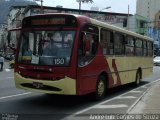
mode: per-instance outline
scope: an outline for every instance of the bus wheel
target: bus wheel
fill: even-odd
[[[136,74],[135,84],[134,82],[135,86],[138,86],[140,84],[141,78],[141,73],[139,69]]]
[[[103,98],[104,98],[104,97],[106,93],[106,86],[105,77],[104,76],[100,76],[97,81],[96,90],[95,95],[94,96],[95,100],[99,100]]]

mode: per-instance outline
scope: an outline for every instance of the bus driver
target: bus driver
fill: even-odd
[[[47,37],[47,41],[44,45],[43,50],[43,54],[41,55],[46,56],[57,56],[57,48],[60,47],[57,43],[54,43],[57,41],[56,37],[57,39],[56,35],[57,37],[57,33],[54,34],[54,37],[52,33],[48,33]]]

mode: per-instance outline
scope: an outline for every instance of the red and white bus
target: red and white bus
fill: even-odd
[[[74,95],[82,95],[90,93],[94,93],[95,98],[99,99],[103,98],[106,92],[107,88],[111,88],[129,83],[134,83],[138,85],[141,79],[152,73],[153,59],[153,40],[147,37],[107,24],[85,16],[68,14],[58,14],[47,14],[32,16],[27,17],[23,19],[22,24],[20,39],[18,40],[18,44],[16,53],[15,72],[15,83],[17,88],[19,88],[31,91],[44,93],[51,94]]]

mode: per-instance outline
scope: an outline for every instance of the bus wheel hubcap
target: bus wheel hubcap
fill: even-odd
[[[101,96],[103,95],[104,91],[104,82],[101,80],[98,85],[98,95]]]

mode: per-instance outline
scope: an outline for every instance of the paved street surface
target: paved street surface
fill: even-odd
[[[151,85],[153,85],[149,83],[157,81],[160,77],[159,70],[160,72],[160,67],[155,66],[154,69],[153,75],[145,79],[144,80],[140,86],[141,87],[135,87],[131,85],[130,85],[119,87],[115,89],[111,89],[110,91],[111,92],[106,95],[106,98],[101,101],[93,101],[90,96],[91,95],[83,96],[67,96],[53,95],[51,96],[43,94],[29,92],[27,91],[16,89],[14,83],[13,74],[13,70],[11,69],[5,68],[4,72],[0,72],[0,115],[1,113],[0,119],[2,118],[3,119],[8,117],[13,118],[17,120],[45,120],[57,120],[61,119],[68,120],[74,120],[81,119],[85,120],[94,119],[99,114],[103,115],[114,114],[126,114],[132,112],[134,106],[137,101],[141,100],[142,97],[146,92]]]

